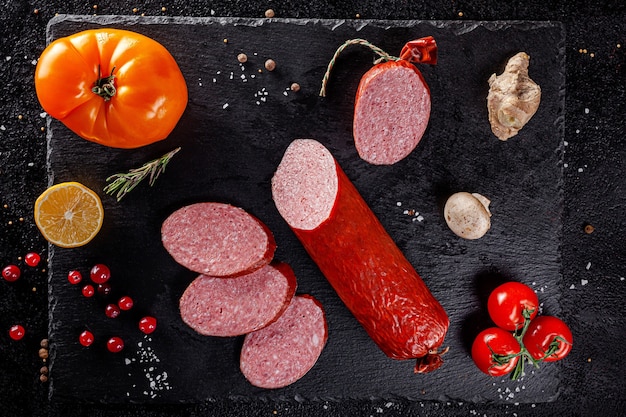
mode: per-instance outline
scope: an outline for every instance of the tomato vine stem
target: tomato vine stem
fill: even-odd
[[[117,91],[115,85],[114,86],[115,74],[114,76],[115,67],[111,70],[111,74],[106,77],[101,77],[101,68],[102,67],[98,66],[98,78],[91,90],[93,93],[103,98],[105,102],[110,100],[115,95]]]

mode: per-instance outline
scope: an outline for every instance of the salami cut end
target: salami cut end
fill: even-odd
[[[260,329],[275,321],[286,309],[294,296],[296,288],[296,278],[291,268],[285,263],[273,263],[249,274],[233,278],[220,278],[201,275],[190,284],[182,295],[179,305],[182,320],[189,326],[200,334],[212,336],[227,337],[243,335]]]
[[[194,204],[181,208],[170,215],[164,222],[161,229],[162,241],[165,248],[178,263],[195,272],[211,276],[224,277],[242,275],[256,270],[268,264],[272,260],[276,245],[272,233],[260,220],[240,208],[221,203],[209,202]]]
[[[338,191],[338,180],[335,161],[331,153],[320,143],[311,139],[297,139],[289,145],[272,179],[272,190],[274,201],[278,210],[281,215],[291,227],[303,230],[313,230],[330,217]]]
[[[247,335],[244,340],[240,358],[240,369],[247,380],[252,384],[258,387],[272,389],[284,387],[293,383],[303,377],[316,363],[327,341],[328,331],[325,315],[321,305],[313,296],[304,295],[294,297],[290,305],[279,319],[265,328]]]
[[[416,147],[424,134],[429,120],[431,105],[429,89],[418,69],[405,61],[390,61],[373,67],[362,78],[358,88],[353,123],[353,134],[357,151],[360,157],[371,164],[382,165],[394,164],[409,155]]]

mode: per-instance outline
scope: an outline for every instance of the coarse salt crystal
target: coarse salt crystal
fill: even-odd
[[[223,104],[222,108],[225,109],[230,105],[228,103],[224,103],[226,104]]]
[[[581,279],[581,285],[584,286],[587,284],[588,284],[588,280],[584,279]]]
[[[590,111],[589,108],[585,108],[584,110],[585,114],[589,114]]]
[[[586,270],[589,270],[591,266],[591,262],[588,262],[587,266],[586,264]]]

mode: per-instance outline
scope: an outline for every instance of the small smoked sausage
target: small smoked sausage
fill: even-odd
[[[273,323],[262,329],[245,336],[240,356],[240,369],[247,380],[252,384],[258,387],[270,389],[280,388],[293,383],[303,377],[316,363],[324,347],[328,337],[328,329],[324,311],[321,305],[314,297],[307,295],[300,295],[293,298],[291,303],[284,313]]]
[[[420,71],[406,60],[384,62],[373,67],[362,77],[356,95],[353,125],[353,134],[356,148],[360,157],[371,164],[382,165],[394,164],[409,155],[417,146],[425,132],[430,117],[431,105],[430,91]]]
[[[328,150],[318,142],[310,139],[298,139],[288,147],[272,180],[272,194],[278,210],[347,307],[385,354],[394,359],[419,358],[415,372],[427,372],[438,368],[442,363],[439,351],[450,323],[447,314],[375,216]]]
[[[178,263],[195,272],[216,277],[227,277],[240,275],[252,272],[266,265],[272,260],[276,246],[275,240],[270,230],[258,219],[242,209],[228,204],[208,202],[194,204],[180,208],[169,216],[164,222],[161,229],[162,242],[165,248]]]
[[[187,287],[180,300],[179,304],[181,317],[184,322],[200,334],[212,336],[227,337],[243,335],[260,329],[275,321],[286,309],[295,293],[297,284],[295,274],[287,264],[275,262],[252,273],[232,278],[219,278],[202,275],[197,278]]]

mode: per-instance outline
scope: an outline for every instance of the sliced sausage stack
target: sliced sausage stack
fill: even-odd
[[[240,208],[221,203],[209,202],[189,205],[174,212],[164,222],[161,229],[163,246],[178,263],[200,274],[184,291],[179,304],[182,321],[202,335],[224,337],[245,336],[240,361],[241,371],[252,385],[264,388],[279,388],[291,384],[302,377],[314,366],[326,342],[328,333],[324,311],[320,303],[310,295],[295,296],[297,284],[295,274],[288,264],[272,260],[276,246],[272,233],[260,220]],[[277,360],[275,351],[285,352]]]

